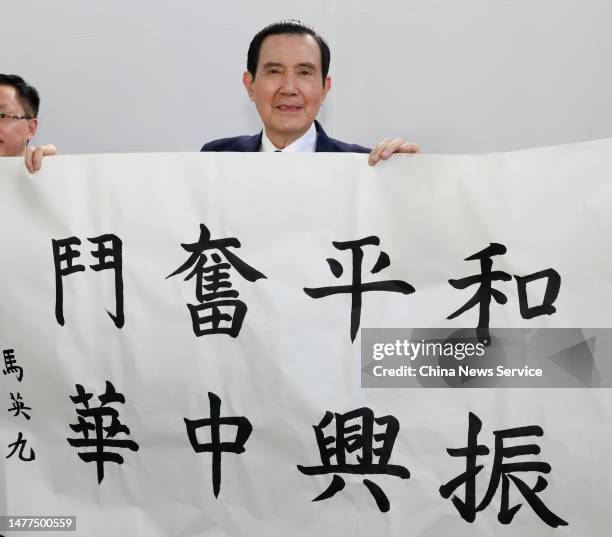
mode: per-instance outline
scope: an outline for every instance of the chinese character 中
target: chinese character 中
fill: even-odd
[[[212,479],[214,496],[218,497],[221,484],[221,457],[222,453],[242,454],[245,450],[245,445],[252,431],[252,425],[246,417],[220,417],[221,399],[213,393],[209,391],[210,418],[206,418],[194,420],[184,419],[190,443],[196,453],[208,452],[212,453]],[[233,441],[221,442],[221,426],[236,426],[236,435]],[[211,441],[207,443],[200,443],[197,438],[197,430],[203,427],[210,427],[210,435]]]

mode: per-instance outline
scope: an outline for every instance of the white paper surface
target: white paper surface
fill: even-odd
[[[347,294],[312,300],[302,289],[351,283],[351,253],[337,250],[331,243],[377,235],[381,246],[364,246],[363,281],[404,280],[416,288],[414,294],[364,293],[360,327],[410,327],[477,326],[477,308],[451,321],[445,319],[471,297],[475,289],[454,290],[447,281],[479,273],[479,262],[463,260],[494,242],[505,244],[508,253],[494,258],[494,269],[524,276],[553,266],[563,277],[554,315],[527,320],[520,317],[515,281],[494,284],[508,297],[507,305],[491,304],[491,327],[612,327],[612,257],[609,253],[612,191],[612,140],[482,156],[398,156],[371,169],[363,155],[174,154],[63,156],[46,159],[42,171],[30,177],[19,158],[0,161],[0,350],[13,349],[24,374],[20,383],[14,374],[0,375],[0,403],[8,410],[17,391],[30,408],[31,421],[0,409],[0,515],[77,515],[77,536],[344,535],[571,535],[608,536],[612,441],[612,399],[611,390],[530,389],[361,389],[359,337],[350,343],[350,298]],[[462,519],[450,500],[441,498],[438,487],[465,471],[465,459],[448,456],[446,449],[466,446],[469,411],[484,422],[478,441],[492,450],[478,479],[477,502],[485,492],[493,460],[494,430],[539,424],[545,435],[516,442],[539,444],[541,454],[522,457],[551,464],[547,487],[538,497],[570,526],[552,529],[542,522],[511,483],[510,505],[524,503],[509,526],[498,523],[501,489],[472,525]],[[328,487],[333,475],[309,477],[296,468],[322,464],[313,429],[327,411],[344,413],[366,406],[377,416],[394,415],[401,425],[389,463],[407,467],[412,477],[343,475],[347,487],[328,500],[311,502]],[[188,259],[181,243],[196,243],[202,222],[216,239],[236,237],[242,246],[230,250],[267,277],[251,284],[231,269],[231,282],[248,308],[239,336],[195,336],[186,304],[195,303],[195,280],[184,281],[185,274],[166,278]],[[125,397],[125,404],[113,404],[140,450],[116,450],[126,459],[122,465],[106,462],[104,480],[98,485],[95,463],[84,463],[66,439],[80,437],[69,426],[76,423],[75,384],[83,385],[96,405],[108,379]],[[220,496],[213,497],[211,453],[195,453],[187,437],[184,420],[210,417],[209,391],[221,397],[221,417],[245,416],[254,427],[242,454],[223,453]],[[125,325],[119,330],[106,313],[115,309],[113,270],[93,271],[90,238],[113,232],[123,241]],[[65,326],[56,322],[52,240],[78,236],[84,271],[62,277]],[[37,456],[32,462],[6,457],[20,431]],[[364,476],[379,484],[392,506],[383,514],[362,482]],[[377,274],[369,273],[382,249],[392,264]],[[339,280],[331,274],[326,258],[336,258],[345,268]],[[521,475],[533,487],[537,473]],[[197,438],[207,441],[205,428]]]

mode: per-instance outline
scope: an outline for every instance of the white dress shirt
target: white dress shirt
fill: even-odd
[[[267,136],[264,128],[262,135],[262,142],[259,151],[262,152],[276,152],[278,151],[287,153],[296,152],[315,152],[317,137],[316,127],[313,123],[307,132],[299,138],[281,150],[274,146]]]

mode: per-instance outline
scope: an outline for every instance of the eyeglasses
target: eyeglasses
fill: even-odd
[[[12,119],[19,120],[24,119],[28,120],[35,119],[35,116],[31,116],[27,115],[24,116],[7,113],[4,112],[0,112],[0,120],[5,119]]]

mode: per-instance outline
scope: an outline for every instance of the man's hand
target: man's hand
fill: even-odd
[[[381,159],[386,160],[391,157],[394,153],[419,153],[419,148],[417,144],[407,142],[401,138],[397,138],[393,139],[389,138],[385,138],[375,146],[369,155],[368,162],[370,166],[376,165]]]
[[[25,163],[26,167],[30,173],[33,173],[41,168],[43,156],[57,155],[58,151],[54,145],[49,144],[47,145],[39,146],[31,148],[26,148],[25,157]]]

